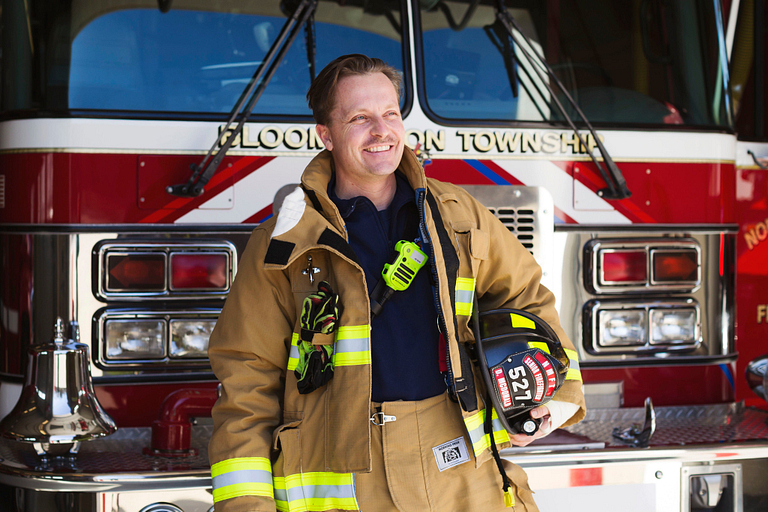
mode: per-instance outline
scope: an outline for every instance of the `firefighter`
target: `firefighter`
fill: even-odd
[[[286,197],[276,217],[257,226],[240,261],[238,274],[210,341],[209,356],[214,371],[222,384],[222,394],[212,412],[215,426],[210,445],[215,511],[446,511],[537,510],[523,469],[505,460],[502,469],[513,484],[505,492],[499,466],[490,462],[492,448],[526,444],[560,426],[577,422],[586,414],[574,349],[558,322],[553,295],[540,284],[541,270],[529,253],[490,212],[460,188],[427,178],[414,153],[408,149],[399,106],[401,79],[395,70],[379,60],[352,54],[334,60],[316,77],[307,96],[325,149],[307,165],[298,188]],[[492,408],[482,380],[473,368],[471,316],[475,294],[482,309],[515,308],[537,315],[554,329],[572,361],[567,378],[550,403],[530,413],[543,421],[536,435],[509,434],[494,416],[492,444],[485,420]],[[375,292],[385,264],[396,264],[404,249],[421,267],[406,273],[411,282],[379,305]]]

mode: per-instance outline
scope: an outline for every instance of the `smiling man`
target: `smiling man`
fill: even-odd
[[[508,461],[491,462],[493,446],[524,445],[562,425],[579,421],[585,413],[580,381],[567,379],[550,403],[531,412],[543,421],[536,435],[508,434],[496,419],[485,424],[487,396],[469,355],[474,338],[469,325],[472,303],[464,294],[468,282],[482,309],[515,308],[537,315],[553,328],[565,347],[573,348],[559,325],[552,294],[540,284],[541,268],[501,223],[462,189],[427,178],[406,141],[399,105],[401,82],[398,72],[383,62],[359,54],[336,58],[317,76],[307,95],[325,150],[312,160],[302,176],[302,184],[285,199],[277,217],[257,227],[241,260],[238,275],[210,341],[209,355],[214,372],[223,384],[221,397],[213,411],[215,427],[210,446],[215,511],[463,511],[536,510],[524,471]],[[399,276],[409,284],[395,291],[381,270],[411,259]]]

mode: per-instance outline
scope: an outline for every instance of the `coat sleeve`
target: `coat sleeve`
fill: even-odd
[[[482,240],[472,240],[474,246],[487,249],[487,253],[483,250],[483,256],[487,257],[480,263],[476,278],[476,291],[481,309],[510,308],[524,310],[540,317],[555,330],[571,362],[570,369],[563,385],[554,396],[553,400],[572,403],[578,405],[578,411],[561,426],[567,426],[578,422],[585,416],[586,410],[577,354],[573,344],[562,328],[555,305],[555,297],[551,291],[541,284],[542,270],[531,254],[504,225],[483,206],[470,196],[468,197],[478,221],[478,230],[472,234]]]
[[[275,511],[271,456],[273,431],[282,421],[282,399],[284,395],[285,375],[295,317],[290,283],[284,271],[264,269],[264,257],[269,241],[268,231],[260,227],[255,230],[241,258],[237,275],[209,342],[209,357],[213,371],[222,384],[222,394],[212,410],[214,429],[209,447],[209,455],[213,480],[213,496],[216,512],[253,511]]]

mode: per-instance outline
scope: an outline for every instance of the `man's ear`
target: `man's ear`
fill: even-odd
[[[326,149],[332,151],[333,147],[332,140],[331,142],[330,132],[329,128],[325,125],[317,124],[315,128],[317,134],[323,143]]]

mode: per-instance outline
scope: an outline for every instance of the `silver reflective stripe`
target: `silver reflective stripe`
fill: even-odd
[[[245,483],[263,483],[271,486],[273,482],[272,474],[270,471],[258,470],[236,470],[213,477],[213,488],[219,489],[231,485]]]
[[[473,300],[474,291],[470,290],[463,290],[457,289],[456,294],[456,303],[464,303],[471,304]]]
[[[283,489],[275,488],[275,499],[288,502],[300,501],[310,499],[322,499],[331,498],[335,499],[344,498],[355,498],[354,487],[349,485],[308,485],[304,486],[293,487],[287,490]]]
[[[352,352],[361,352],[370,350],[370,339],[367,337],[364,338],[346,339],[337,339],[335,346],[335,352],[339,353]]]
[[[289,355],[289,359],[294,359],[298,360],[300,354],[299,353],[298,345],[292,344]]]

